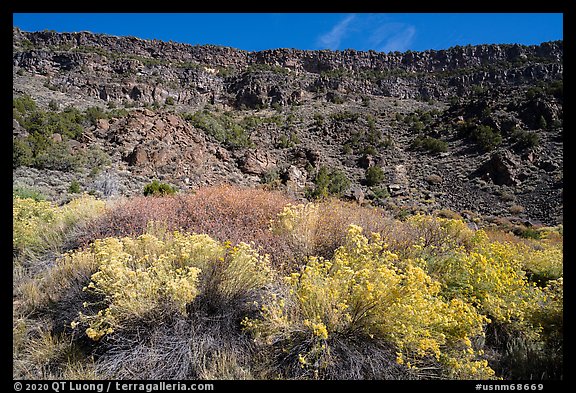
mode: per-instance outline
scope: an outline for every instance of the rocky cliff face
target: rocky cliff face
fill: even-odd
[[[116,37],[85,32],[59,34],[52,32],[29,33],[14,29],[14,49],[13,66],[49,77],[51,86],[63,91],[76,91],[89,96],[102,99],[151,103],[171,97],[179,104],[197,105],[209,102],[222,102],[228,105],[255,107],[277,102],[291,104],[305,92],[317,93],[329,89],[340,91],[402,98],[433,99],[468,95],[472,86],[512,85],[517,86],[536,80],[555,79],[562,76],[562,42],[549,42],[538,46],[504,45],[487,45],[460,47],[436,51],[396,53],[344,51],[277,49],[258,52],[248,52],[225,47],[197,46],[168,42],[142,40],[134,37]],[[250,71],[269,71],[265,79],[253,77]]]
[[[402,209],[429,210],[447,208],[487,215],[502,215],[551,224],[562,220],[562,103],[563,43],[559,41],[533,46],[511,45],[486,45],[459,47],[435,51],[395,53],[280,49],[252,52],[223,47],[191,45],[88,33],[25,32],[13,29],[14,95],[28,94],[43,108],[71,105],[82,110],[89,107],[126,108],[125,116],[108,118],[86,128],[77,142],[86,146],[97,145],[109,154],[117,168],[143,178],[159,177],[185,188],[222,181],[250,185],[266,182],[303,196],[321,165],[342,170],[352,182],[347,192],[350,197]],[[386,179],[377,187],[366,185],[365,170],[374,164],[384,169]],[[14,133],[16,139],[28,136],[19,124]]]

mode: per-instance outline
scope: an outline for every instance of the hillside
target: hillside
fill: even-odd
[[[254,53],[217,46],[198,46],[88,33],[25,32],[13,29],[13,378],[26,380],[123,379],[150,380],[563,380],[563,42],[534,45],[485,45],[403,53],[278,49]]]
[[[62,136],[73,152],[97,147],[111,158],[98,179],[83,171],[45,174],[47,170],[59,168],[58,163],[33,165],[43,171],[25,170],[15,161],[15,178],[24,183],[62,191],[75,177],[85,190],[129,195],[139,193],[150,177],[166,181],[184,190],[203,185],[226,183],[251,186],[266,183],[303,197],[312,188],[320,168],[342,172],[348,180],[339,192],[348,197],[401,211],[430,211],[443,209],[550,225],[562,222],[563,158],[562,129],[562,42],[548,42],[538,46],[492,45],[457,47],[439,51],[392,53],[345,51],[307,51],[284,49],[250,52],[221,47],[198,46],[87,33],[23,32],[15,28],[13,54],[14,96],[29,95],[42,110],[64,111],[69,104],[81,111],[96,107],[77,135]],[[383,173],[375,183],[366,184],[366,169],[372,166],[379,167]],[[15,138],[26,138],[27,132],[15,121]],[[102,190],[101,183],[115,183],[114,190]]]

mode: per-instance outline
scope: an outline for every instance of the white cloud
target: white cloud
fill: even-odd
[[[346,16],[347,17],[335,25],[330,32],[322,35],[318,38],[318,44],[323,48],[334,50],[338,49],[343,38],[348,34],[350,25],[356,17],[354,14]]]
[[[394,21],[394,15],[386,14],[350,14],[333,26],[330,31],[317,38],[317,47],[335,50],[353,47],[359,50],[366,50],[371,49],[384,52],[399,51],[406,51],[413,42],[417,32],[415,27],[406,23]]]
[[[416,29],[412,26],[403,26],[394,33],[391,37],[387,38],[386,42],[380,49],[380,51],[385,52],[389,52],[398,51],[402,52],[408,50],[416,34]]]

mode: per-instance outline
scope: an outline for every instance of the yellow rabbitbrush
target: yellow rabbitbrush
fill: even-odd
[[[127,237],[121,239],[109,238],[95,241],[89,249],[71,254],[68,258],[82,258],[88,255],[96,260],[98,271],[92,275],[92,281],[83,289],[104,300],[98,304],[85,303],[83,306],[101,308],[96,314],[88,315],[81,313],[78,320],[72,322],[73,329],[80,323],[88,324],[87,335],[94,340],[99,340],[103,336],[125,327],[132,321],[137,321],[154,313],[168,311],[186,315],[186,306],[211,285],[217,282],[217,291],[222,296],[231,298],[237,294],[259,288],[269,282],[270,269],[268,259],[260,256],[249,245],[242,243],[234,247],[226,243],[221,243],[206,235],[174,233],[161,240],[152,234],[144,234],[135,239]],[[218,275],[218,280],[210,280],[210,275]]]
[[[483,335],[483,328],[487,320],[476,311],[474,307],[458,299],[447,301],[440,296],[441,284],[411,261],[404,261],[404,269],[397,268],[398,256],[386,250],[386,246],[377,234],[373,234],[371,240],[362,235],[362,228],[352,224],[349,228],[345,245],[337,249],[331,261],[312,257],[299,273],[294,273],[286,279],[291,289],[291,297],[288,301],[273,299],[262,307],[262,319],[245,319],[245,326],[267,342],[273,342],[291,332],[306,331],[318,343],[306,353],[301,353],[298,358],[302,366],[312,365],[319,370],[329,361],[329,344],[332,337],[351,335],[390,342],[398,348],[397,362],[413,367],[433,359],[444,366],[449,377],[456,378],[492,378],[495,372],[487,366],[487,362],[479,358],[472,347],[472,339]]]
[[[89,195],[83,195],[62,206],[56,206],[52,203],[47,201],[39,201],[29,198],[13,198],[13,249],[22,254],[33,254],[51,249],[58,250],[61,246],[65,237],[75,226],[89,219],[96,217],[105,211],[106,203]]]

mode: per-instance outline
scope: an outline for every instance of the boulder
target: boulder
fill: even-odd
[[[141,145],[137,145],[133,150],[126,158],[126,160],[130,166],[140,166],[145,164],[148,163],[148,155],[145,147]]]
[[[469,178],[474,178],[479,177],[487,181],[491,180],[494,184],[499,185],[515,186],[520,184],[520,180],[518,178],[520,166],[519,160],[510,151],[499,151],[492,154],[490,158],[477,169],[469,175]]]
[[[374,165],[374,158],[373,156],[368,154],[363,154],[358,160],[358,165],[362,168],[366,169]]]
[[[355,201],[361,204],[363,203],[365,199],[365,195],[364,191],[360,188],[354,188],[352,191],[352,195]]]
[[[52,137],[52,141],[56,143],[61,143],[63,140],[62,135],[58,133],[53,133],[51,139]]]
[[[244,156],[239,165],[240,169],[243,173],[258,175],[262,175],[268,171],[272,168],[276,166],[276,161],[269,152],[262,151],[258,150],[247,150]]]
[[[537,163],[537,165],[538,167],[546,171],[547,172],[553,172],[559,169],[559,167],[556,163],[551,160],[542,160]]]
[[[98,130],[107,131],[109,130],[110,126],[109,120],[107,119],[98,119],[97,122],[96,126]]]
[[[295,183],[298,186],[302,188],[304,187],[307,179],[307,175],[305,171],[297,167],[298,166],[291,165],[286,172],[286,177],[287,181]]]
[[[26,137],[29,135],[27,131],[22,127],[16,119],[13,119],[13,136],[25,138]]]

